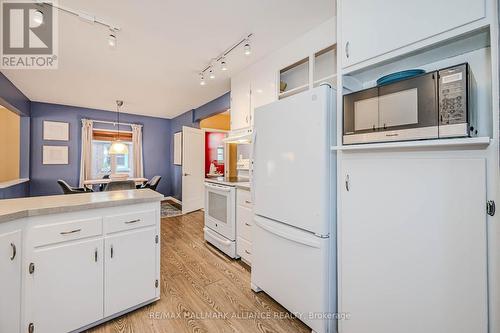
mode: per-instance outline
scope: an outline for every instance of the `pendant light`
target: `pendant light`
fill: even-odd
[[[121,141],[120,138],[120,108],[123,104],[123,100],[118,100],[116,101],[117,107],[117,123],[118,129],[117,138],[114,139],[109,149],[109,154],[114,155],[119,155],[128,154],[128,146]]]

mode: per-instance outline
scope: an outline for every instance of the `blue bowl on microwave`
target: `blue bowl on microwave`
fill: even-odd
[[[409,69],[411,70],[406,70],[390,74],[382,77],[377,80],[377,85],[383,85],[387,84],[392,83],[406,79],[417,76],[421,74],[425,73],[425,70],[419,69]]]

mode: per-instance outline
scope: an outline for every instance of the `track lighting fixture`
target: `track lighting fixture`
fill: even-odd
[[[108,42],[109,46],[113,48],[116,47],[117,41],[116,34],[113,32],[111,32],[108,37]]]
[[[215,74],[214,65],[219,62],[220,66],[220,71],[227,71],[228,69],[227,63],[225,57],[229,54],[234,50],[242,45],[243,45],[244,53],[246,55],[250,55],[251,53],[250,38],[254,35],[251,33],[245,36],[236,43],[232,45],[232,46],[228,48],[218,56],[214,58],[212,58],[210,62],[204,69],[200,71],[200,85],[204,86],[207,83],[204,78],[205,73],[208,72],[209,79],[215,79],[216,75]]]
[[[246,40],[246,42],[244,46],[244,54],[248,56],[249,55],[251,54],[251,48],[249,40]]]
[[[228,70],[227,65],[224,57],[223,59],[222,57],[220,65],[221,69],[221,71],[226,71]]]
[[[30,14],[32,15],[31,18],[34,23],[38,26],[39,26],[43,24],[44,17],[43,13],[39,10],[35,10]]]
[[[213,66],[211,69],[210,67],[209,74],[209,78],[211,79],[215,79],[215,74],[213,70]]]

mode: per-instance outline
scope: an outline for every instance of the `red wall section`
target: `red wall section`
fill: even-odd
[[[211,132],[206,132],[205,135],[205,174],[209,173],[210,165],[213,160],[218,171],[224,175],[224,163],[217,163],[217,147],[224,145],[222,141],[225,137],[225,133]]]

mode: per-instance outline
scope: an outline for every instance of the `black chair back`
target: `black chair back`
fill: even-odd
[[[112,181],[109,183],[104,187],[104,191],[112,191],[125,190],[136,189],[135,182],[136,181],[130,180],[125,180],[123,181]]]
[[[149,188],[156,191],[156,189],[162,177],[157,175],[152,178],[146,183],[140,187],[141,189],[148,188]]]
[[[78,193],[93,192],[89,190],[88,191],[84,188],[79,188],[70,186],[67,182],[61,179],[60,178],[57,182],[61,188],[64,194],[76,194]]]

